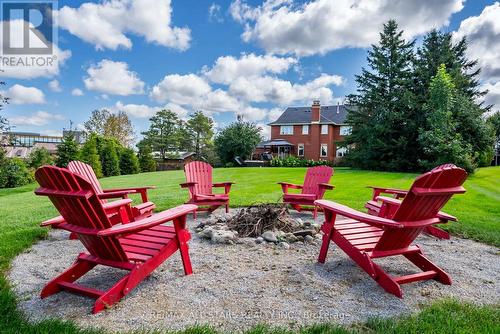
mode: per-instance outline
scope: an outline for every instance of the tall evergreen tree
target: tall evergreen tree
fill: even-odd
[[[103,176],[102,170],[101,159],[98,152],[97,145],[97,134],[91,134],[81,149],[79,155],[79,159],[84,162],[90,165],[93,169],[97,177],[99,178]]]
[[[153,157],[152,152],[151,146],[147,141],[143,140],[142,140],[137,144],[138,150],[138,155],[140,170],[143,172],[151,172],[156,171],[156,162]]]
[[[413,88],[413,70],[414,55],[413,50],[414,42],[407,42],[402,37],[403,32],[398,29],[398,25],[393,19],[384,24],[378,45],[372,45],[372,49],[368,51],[368,69],[363,68],[361,75],[355,76],[359,92],[348,97],[349,103],[357,107],[351,109],[347,120],[353,127],[352,134],[346,138],[346,144],[353,144],[348,159],[354,166],[369,169],[402,170],[410,170],[415,169],[417,130],[414,120],[415,114]]]
[[[455,86],[451,77],[446,71],[445,65],[443,63],[438,69],[437,73],[431,81],[429,91],[429,98],[423,109],[425,123],[425,127],[419,132],[419,144],[423,152],[419,159],[419,163],[422,168],[428,170],[443,163],[453,163],[464,168],[469,171],[473,171],[474,167],[472,156],[472,148],[469,144],[464,144],[462,136],[457,130],[457,123],[453,117],[452,110],[455,108],[456,102],[455,98],[456,92]]]
[[[214,134],[213,129],[213,120],[209,117],[205,116],[202,111],[198,111],[192,114],[187,122],[187,127],[190,134],[192,150],[196,153],[196,159],[199,160],[203,157],[207,157],[209,155],[209,151],[213,150],[213,144],[212,139]]]
[[[165,109],[158,112],[152,117],[150,119],[151,124],[149,130],[143,133],[145,140],[151,144],[153,151],[159,152],[162,159],[166,159],[168,154],[179,150],[180,135],[179,126],[180,122],[178,116],[173,112]]]
[[[139,160],[138,159],[135,153],[132,149],[128,148],[122,148],[120,154],[120,171],[121,175],[134,174],[136,174],[140,172]]]
[[[62,142],[57,145],[57,156],[55,162],[58,167],[67,167],[69,162],[78,159],[78,154],[79,148],[74,136],[72,132],[70,132],[63,138]]]
[[[119,156],[119,151],[121,147],[115,138],[108,138],[96,136],[98,153],[101,161],[102,170],[103,176],[113,176],[120,175]]]

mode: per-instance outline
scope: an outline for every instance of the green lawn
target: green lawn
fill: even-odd
[[[500,247],[500,167],[482,168],[467,180],[465,186],[467,194],[455,196],[447,206],[446,211],[458,217],[460,221],[446,226],[452,233],[494,245]],[[0,273],[8,269],[9,263],[14,256],[28,247],[39,238],[44,237],[48,231],[37,226],[42,220],[52,217],[57,214],[48,200],[33,195],[35,184],[13,189],[0,190],[0,267]],[[231,207],[250,205],[257,202],[274,202],[279,200],[281,196],[280,187],[275,183],[282,181],[301,183],[306,168],[229,168],[214,170],[214,181],[236,181],[231,193]],[[360,171],[337,167],[331,182],[337,188],[329,193],[325,197],[362,210],[364,202],[370,198],[371,190],[366,188],[367,185],[374,185],[407,188],[416,175],[412,174]],[[184,181],[184,176],[181,170],[115,177],[102,179],[104,188],[128,186],[155,185],[157,189],[151,191],[150,199],[162,210],[184,202],[187,197],[187,192],[179,187],[179,183]],[[0,275],[0,323],[11,324],[0,329],[0,333],[8,328],[14,333],[19,326],[27,326],[24,331],[42,332],[42,327],[48,332],[47,324],[31,327],[26,325],[15,309],[15,303],[4,278]],[[416,317],[398,321],[378,322],[375,326],[387,326],[389,332],[400,332],[399,322],[409,322],[420,328]],[[479,308],[468,313],[464,311],[465,317],[477,311],[485,315],[495,311],[490,308]],[[444,308],[438,305],[434,311],[443,317]],[[69,326],[58,323],[62,331],[71,332]],[[324,331],[311,328],[310,333],[319,333]],[[471,307],[464,305],[455,307],[466,309]],[[370,328],[373,332],[378,332],[377,328]]]

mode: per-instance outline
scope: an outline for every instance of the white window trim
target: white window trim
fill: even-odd
[[[302,125],[302,135],[308,135],[309,133],[309,125]],[[306,130],[306,131],[303,130],[307,129]]]
[[[298,144],[297,147],[298,147],[297,150],[297,156],[303,157],[305,154],[305,145],[303,144]],[[302,154],[300,154],[300,149],[302,146]]]
[[[328,144],[321,144],[320,147],[320,157],[325,158],[323,157],[328,157]],[[325,155],[321,154],[323,153],[323,147],[325,147]]]
[[[322,124],[321,127],[321,134],[323,135],[327,135],[329,130],[329,128],[328,124]],[[326,129],[326,132],[323,131],[323,129]]]
[[[293,135],[294,130],[294,126],[292,125],[281,125],[280,128],[280,135]],[[291,130],[291,132],[290,133],[282,131],[285,129],[283,128],[290,128]]]

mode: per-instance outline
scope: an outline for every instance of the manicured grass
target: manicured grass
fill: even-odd
[[[78,330],[71,325],[53,321],[34,326],[27,325],[15,309],[15,301],[8,287],[3,275],[13,257],[28,247],[36,240],[46,235],[47,230],[37,226],[41,221],[54,216],[56,212],[48,200],[34,195],[33,190],[37,186],[33,184],[18,188],[0,190],[0,323],[5,324],[0,332],[27,332],[46,333],[61,332],[73,333]],[[457,216],[461,222],[445,225],[452,233],[498,246],[500,245],[500,167],[482,168],[466,181],[467,194],[455,196],[445,209],[449,213]],[[259,202],[274,202],[279,200],[281,196],[280,187],[275,183],[282,181],[301,183],[306,168],[229,168],[214,170],[214,181],[236,181],[231,193],[231,207],[244,206]],[[337,168],[331,182],[337,189],[327,193],[325,197],[362,210],[364,202],[370,198],[371,192],[366,186],[372,185],[407,188],[416,175],[410,174],[362,171],[343,168]],[[448,326],[455,326],[457,330],[448,332],[460,332],[462,327],[474,329],[477,324],[484,333],[491,329],[492,321],[476,323],[474,319],[483,317],[490,319],[492,312],[498,313],[498,309],[490,308],[479,308],[468,305],[459,305],[455,303],[455,309],[459,308],[464,317],[457,320],[450,319],[446,312],[452,312],[440,304],[425,311],[418,316],[395,322],[390,320],[365,324],[364,330],[376,332],[385,332],[381,328],[393,333],[406,332],[405,328],[415,328],[409,332],[417,332],[421,329],[427,331],[425,324],[433,324],[434,317],[453,322]],[[161,210],[183,203],[187,197],[187,192],[177,185],[185,180],[182,171],[170,171],[108,178],[100,180],[105,188],[128,186],[154,185],[158,187],[150,192],[150,197]],[[333,333],[337,331],[334,326],[308,328],[307,333]],[[209,330],[199,328],[194,333],[212,332]]]

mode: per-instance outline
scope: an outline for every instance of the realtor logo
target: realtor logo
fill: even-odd
[[[2,39],[3,37],[2,50],[4,55],[47,55],[52,54],[55,31],[53,21],[53,17],[54,1],[21,1],[2,1]]]

